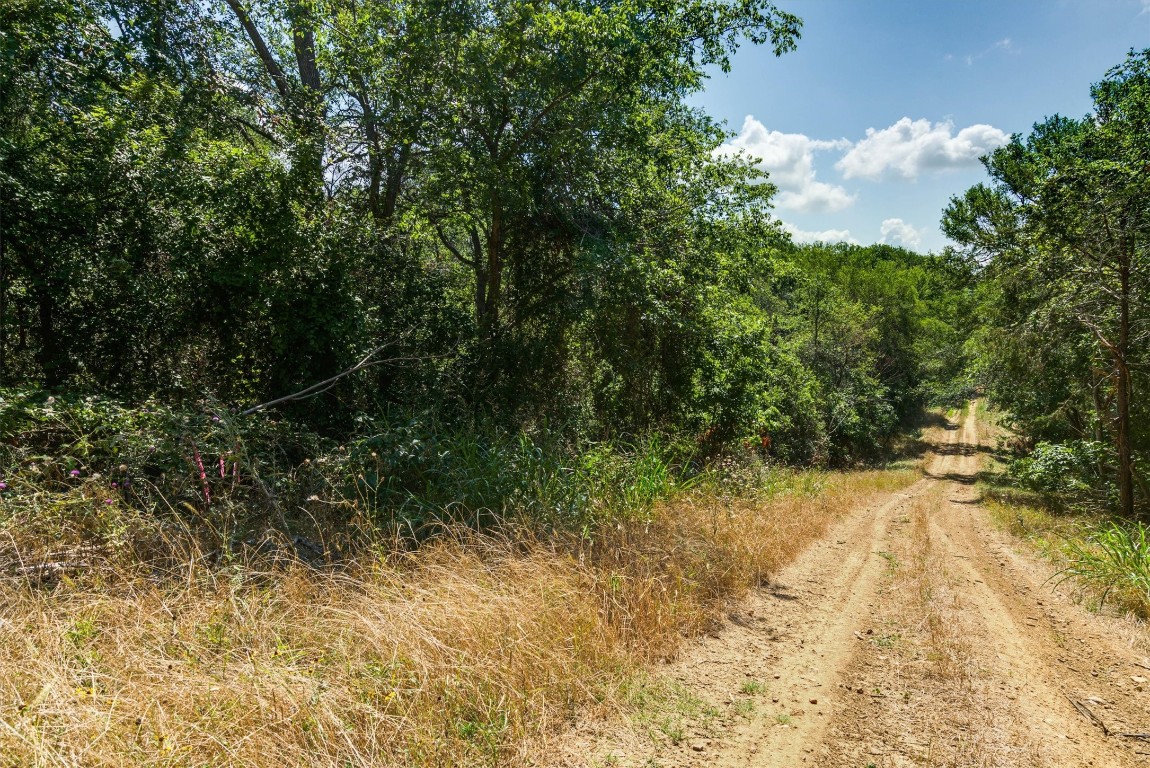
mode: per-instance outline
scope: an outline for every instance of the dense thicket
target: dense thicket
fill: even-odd
[[[0,385],[184,404],[210,401],[235,412],[324,380],[360,360],[380,361],[310,398],[280,406],[295,422],[338,436],[354,430],[356,419],[421,415],[437,429],[541,429],[585,441],[663,431],[689,436],[706,450],[741,440],[790,462],[847,463],[874,455],[923,399],[953,397],[970,303],[970,268],[958,258],[923,256],[892,247],[793,246],[768,213],[772,188],[750,163],[716,153],[724,130],[684,100],[744,42],[769,44],[780,55],[797,44],[800,20],[761,0],[466,0],[454,3],[338,0],[183,2],[164,0],[11,0],[0,11]]]
[[[1046,489],[1083,494],[1131,516],[1150,507],[1150,493],[1142,466],[1150,456],[1150,412],[1144,393],[1150,382],[1150,89],[1150,50],[1130,52],[1129,57],[1092,88],[1094,111],[1080,120],[1055,116],[1036,124],[1028,137],[1018,136],[984,160],[992,181],[953,199],[944,217],[944,230],[981,264],[979,299],[981,323],[972,346],[978,374],[992,398],[1006,409],[1022,438],[1039,444],[1033,456],[1020,466],[1023,476]]]

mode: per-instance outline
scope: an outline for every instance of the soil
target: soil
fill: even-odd
[[[1088,613],[1065,585],[1056,587],[1051,567],[994,525],[979,503],[975,480],[980,465],[978,424],[973,403],[960,423],[950,423],[941,433],[923,479],[880,503],[848,513],[832,531],[769,584],[748,597],[716,632],[691,645],[676,661],[655,672],[626,710],[629,714],[582,723],[538,762],[558,766],[734,767],[849,766],[884,768],[921,766],[1150,766],[1150,662],[1145,633],[1115,619]]]

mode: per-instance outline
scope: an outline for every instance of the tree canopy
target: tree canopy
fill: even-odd
[[[1135,510],[1135,486],[1142,486],[1142,503],[1149,501],[1136,456],[1150,448],[1146,406],[1141,393],[1146,385],[1146,349],[1150,337],[1148,244],[1150,240],[1150,49],[1132,53],[1092,89],[1094,112],[1080,119],[1053,116],[1035,125],[1029,137],[1018,136],[984,160],[992,184],[977,185],[952,201],[943,219],[944,230],[983,265],[984,324],[978,335],[982,369],[995,399],[1007,406],[1024,432],[1038,438],[1104,440],[1112,445],[1119,509],[1129,517]]]
[[[765,0],[471,0],[449,3],[348,0],[226,0],[193,4],[163,0],[16,0],[0,10],[0,385],[91,391],[125,399],[214,400],[239,411],[327,380],[367,356],[364,370],[279,407],[302,424],[339,431],[365,412],[430,412],[459,424],[557,425],[583,436],[635,435],[654,430],[684,432],[715,446],[774,434],[771,451],[791,462],[851,462],[873,454],[919,402],[944,395],[956,371],[936,350],[956,348],[969,275],[946,260],[886,247],[793,246],[772,215],[770,179],[744,159],[715,152],[729,134],[686,100],[744,44],[767,45],[779,56],[796,47],[802,22]]]

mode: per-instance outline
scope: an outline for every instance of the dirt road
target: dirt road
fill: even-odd
[[[924,479],[880,504],[851,513],[768,587],[749,598],[723,629],[691,648],[660,676],[672,681],[673,696],[636,727],[605,730],[587,740],[569,764],[781,768],[787,766],[1052,766],[1150,766],[1150,741],[1123,734],[1150,734],[1150,664],[1143,634],[1117,621],[1092,616],[1049,582],[1050,571],[991,526],[973,483],[979,467],[979,436],[973,405],[960,424],[948,424]]]

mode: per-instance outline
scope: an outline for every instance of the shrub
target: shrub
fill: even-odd
[[[1029,455],[1012,463],[1011,472],[1025,488],[1039,492],[1080,497],[1099,491],[1104,485],[1103,469],[1108,453],[1106,445],[1096,441],[1076,441],[1064,443],[1039,442]]]

